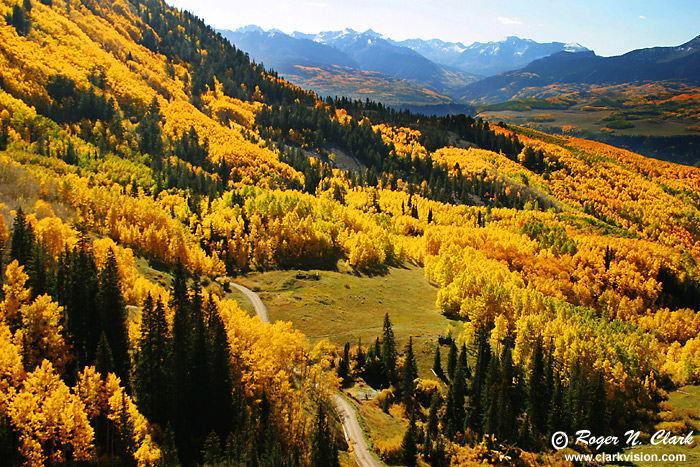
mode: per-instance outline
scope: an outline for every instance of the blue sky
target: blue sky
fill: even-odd
[[[254,23],[266,29],[276,28],[286,32],[299,31],[308,33],[349,28],[361,31],[372,29],[396,40],[415,38],[429,39],[436,38],[468,45],[474,42],[496,41],[510,35],[533,39],[539,42],[577,42],[604,56],[618,55],[637,48],[680,45],[700,34],[700,0],[588,0],[584,1],[512,0],[271,0],[224,1],[219,0],[166,0],[171,5],[190,11],[215,28],[234,29]]]

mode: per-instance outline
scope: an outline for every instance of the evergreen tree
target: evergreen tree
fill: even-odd
[[[451,381],[454,378],[454,374],[457,362],[458,350],[456,345],[453,340],[450,345],[450,351],[448,355],[448,360],[447,364],[448,376]]]
[[[500,365],[501,377],[500,385],[502,390],[498,393],[497,408],[497,436],[504,441],[514,441],[517,434],[516,427],[517,426],[516,419],[520,411],[519,402],[521,400],[518,383],[519,379],[516,368],[512,359],[512,350],[507,342],[502,354]]]
[[[431,401],[425,432],[425,436],[423,450],[423,455],[425,459],[429,458],[433,449],[433,442],[439,437],[438,424],[438,413],[441,405],[438,391],[434,391]]]
[[[609,417],[604,375],[602,371],[596,370],[592,378],[588,381],[589,393],[587,404],[589,408],[585,425],[593,433],[601,435],[607,434]]]
[[[149,294],[144,303],[142,313],[141,338],[138,344],[138,350],[135,369],[134,388],[140,410],[151,422],[159,424],[162,428],[169,421],[169,395],[172,382],[168,360],[170,341],[164,307],[159,297],[156,305]]]
[[[527,404],[527,411],[529,420],[535,434],[544,434],[546,430],[548,405],[545,369],[542,345],[541,339],[537,339],[530,365],[529,390]]]
[[[204,465],[218,465],[222,459],[221,444],[220,439],[217,434],[213,429],[207,437],[204,443],[202,451],[202,456],[204,461]]]
[[[470,428],[478,433],[482,433],[483,411],[483,402],[484,392],[487,387],[486,382],[489,365],[491,358],[491,351],[489,342],[488,331],[485,326],[480,326],[476,332],[476,337],[477,355],[475,364],[473,381],[470,389],[469,406],[469,413],[468,424]]]
[[[339,465],[337,450],[330,428],[327,412],[322,405],[319,405],[314,426],[313,436],[311,446],[311,465],[318,467],[335,467]]]
[[[406,356],[402,374],[402,379],[401,392],[406,411],[409,415],[413,413],[413,407],[415,391],[415,381],[418,376],[417,364],[413,350],[412,343],[412,337],[409,337],[409,342],[407,346]]]
[[[171,307],[174,311],[170,352],[170,362],[173,387],[178,389],[171,392],[171,417],[180,459],[185,463],[190,463],[193,454],[189,446],[190,432],[192,428],[188,422],[190,406],[189,396],[191,392],[190,385],[190,357],[189,352],[192,340],[192,323],[190,317],[189,297],[184,270],[180,264],[175,269],[171,289]]]
[[[466,349],[463,345],[463,348],[460,357],[458,357],[453,379],[450,388],[452,392],[454,401],[454,413],[455,429],[463,427],[465,423],[465,419],[466,415],[465,410],[465,399],[467,395],[467,378],[468,370],[466,356]]]
[[[417,430],[415,417],[415,413],[411,413],[409,425],[404,435],[401,446],[402,452],[403,463],[408,466],[415,466],[417,459]]]
[[[456,414],[455,408],[456,408],[454,392],[454,386],[451,384],[448,390],[445,407],[442,420],[443,428],[443,433],[447,439],[453,440],[456,434],[457,427]]]
[[[339,363],[337,371],[338,377],[341,378],[343,385],[348,383],[350,379],[350,364],[349,353],[350,343],[345,343],[344,348],[343,355]]]
[[[387,384],[392,384],[396,379],[396,344],[392,327],[388,313],[385,314],[383,329],[383,337],[381,343],[381,355],[382,373]]]
[[[98,299],[101,328],[107,339],[113,355],[115,367],[115,374],[120,377],[124,386],[129,387],[130,364],[128,336],[126,322],[126,309],[122,294],[118,268],[114,251],[110,249],[103,268],[99,275]]]
[[[156,97],[154,97],[146,114],[137,127],[137,132],[139,136],[139,150],[143,153],[147,153],[153,157],[153,161],[160,161],[163,154],[163,145],[160,124],[160,111],[158,101]],[[157,162],[153,170],[160,170]]]
[[[210,355],[207,346],[207,330],[203,308],[203,298],[200,284],[196,283],[191,293],[190,307],[191,333],[189,340],[190,344],[186,363],[188,368],[187,401],[186,413],[189,420],[189,439],[193,449],[197,447],[197,452],[211,430],[208,407],[211,399],[208,363]]]
[[[99,285],[97,268],[85,233],[81,231],[81,236],[78,244],[71,252],[65,251],[59,259],[57,270],[54,295],[66,311],[66,328],[75,358],[74,364],[77,371],[94,362],[99,339],[103,331],[100,313],[94,313],[99,309],[97,300]],[[109,342],[109,335],[105,336]]]
[[[568,427],[565,421],[563,394],[564,392],[563,384],[559,378],[555,378],[553,386],[553,393],[548,415],[547,430],[549,433],[553,433],[557,431],[566,431]]]
[[[33,249],[30,260],[25,269],[25,271],[29,277],[28,284],[31,289],[32,299],[40,295],[49,293],[51,289],[51,280],[49,268],[52,260],[43,243],[38,241],[33,244]]]
[[[17,260],[20,265],[27,266],[31,261],[34,248],[34,234],[33,229],[26,217],[21,207],[19,207],[15,216],[11,237],[10,261]]]
[[[436,347],[436,348],[433,365],[432,368],[436,375],[440,378],[444,378],[444,373],[442,367],[440,351],[440,347],[439,343]]]
[[[581,429],[585,423],[588,410],[586,397],[587,388],[588,384],[579,359],[576,358],[572,366],[568,387],[567,385],[564,392],[564,421],[568,428]]]
[[[177,449],[175,441],[175,436],[171,425],[169,422],[163,433],[163,438],[161,443],[160,443],[162,455],[155,466],[159,467],[179,467],[180,463],[177,452]]]
[[[366,359],[366,357],[362,349],[362,347],[361,338],[358,338],[358,343],[356,359],[357,365],[357,369],[360,370],[364,367]]]
[[[447,465],[446,456],[446,449],[445,444],[442,437],[438,436],[435,446],[430,456],[430,465],[433,467],[444,467]]]
[[[11,15],[8,18],[7,23],[14,27],[18,35],[22,36],[26,36],[30,32],[31,26],[31,22],[28,15],[28,12],[25,12],[25,9],[18,5],[14,5]]]
[[[498,417],[499,413],[498,407],[499,397],[499,392],[502,390],[499,359],[494,357],[490,359],[487,372],[482,399],[483,414],[482,425],[484,434],[497,434],[499,423]]]
[[[211,421],[212,427],[223,439],[227,437],[232,428],[232,419],[234,418],[233,407],[234,402],[232,397],[233,387],[231,378],[230,349],[224,325],[214,301],[210,300],[207,305],[209,354],[207,361],[209,362],[209,374],[208,381],[210,394],[207,419]]]
[[[98,344],[94,363],[96,371],[100,373],[104,378],[109,373],[113,373],[115,366],[112,352],[105,334],[104,331],[100,337]]]

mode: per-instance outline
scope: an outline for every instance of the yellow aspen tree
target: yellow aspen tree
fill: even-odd
[[[90,425],[84,404],[77,395],[71,393],[47,359],[36,370],[29,374],[16,394],[7,405],[7,416],[13,428],[19,435],[20,453],[25,459],[24,466],[42,466],[48,462],[55,464],[68,462],[72,460],[85,461],[92,459],[93,451],[94,430]]]

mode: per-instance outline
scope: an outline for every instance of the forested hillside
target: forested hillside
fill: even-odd
[[[436,118],[401,112],[367,101],[320,99],[256,65],[197,18],[156,0],[0,1],[0,235],[3,265],[0,330],[0,458],[15,466],[80,462],[121,465],[225,464],[230,465],[335,465],[345,442],[326,401],[343,380],[363,375],[374,384],[394,387],[385,403],[401,407],[409,423],[401,462],[411,464],[419,454],[430,465],[462,465],[496,459],[494,451],[524,464],[549,453],[549,433],[586,427],[604,435],[653,426],[667,389],[700,380],[700,269],[700,170],[648,159],[604,144],[456,116]],[[396,350],[389,325],[372,348],[359,348],[360,360],[322,343],[312,350],[288,322],[263,325],[226,298],[226,277],[270,269],[334,269],[341,263],[358,274],[382,274],[388,266],[417,263],[439,288],[438,305],[446,315],[463,320],[465,332],[456,338],[449,365],[428,395],[413,369],[411,348]],[[355,161],[354,170],[344,170],[347,157]]]

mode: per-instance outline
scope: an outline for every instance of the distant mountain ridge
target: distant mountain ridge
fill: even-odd
[[[635,50],[619,56],[607,57],[600,57],[589,51],[581,53],[561,52],[535,61],[520,70],[505,72],[468,85],[463,90],[459,97],[469,102],[488,103],[504,102],[516,98],[530,97],[536,93],[541,93],[542,89],[554,85],[612,85],[637,82],[680,81],[700,85],[700,35],[685,44],[673,47],[656,47]]]
[[[362,33],[349,29],[341,31],[323,32],[315,35],[296,32],[290,35],[274,29],[267,32],[256,26],[248,26],[235,31],[221,30],[221,34],[239,48],[246,51],[255,60],[273,68],[296,84],[310,88],[319,93],[338,89],[338,85],[333,78],[333,72],[342,74],[340,81],[350,79],[355,81],[366,72],[374,73],[363,93],[354,92],[362,86],[351,86],[346,94],[354,98],[369,98],[391,104],[401,103],[434,105],[455,102],[449,96],[479,78],[464,72],[435,63],[409,48],[395,45],[376,32],[370,30]],[[396,80],[403,80],[400,93],[405,96],[407,90],[412,100],[399,102],[397,96],[393,96],[390,88],[397,85]],[[319,71],[314,75],[314,68]]]
[[[488,76],[495,75],[502,72],[521,68],[533,61],[560,52],[589,52],[587,48],[577,43],[564,43],[560,42],[540,43],[530,39],[523,39],[513,36],[509,36],[500,41],[484,43],[476,42],[466,47],[462,43],[445,42],[439,39],[426,40],[418,39],[411,39],[393,43],[410,48],[436,63],[456,68],[462,71],[478,75]]]
[[[233,31],[219,31],[227,38],[257,61],[273,68],[296,84],[325,96],[343,95],[357,99],[371,99],[395,106],[443,106],[457,104],[488,104],[529,97],[551,97],[577,91],[584,91],[594,86],[658,81],[700,83],[700,36],[680,46],[638,49],[616,57],[601,57],[577,43],[552,42],[542,43],[511,36],[497,42],[477,43],[466,46],[461,42],[415,39],[395,41],[372,30],[361,32],[349,29],[308,34],[297,32],[287,34],[277,30],[265,31],[255,25]],[[480,77],[464,70],[492,76]]]

